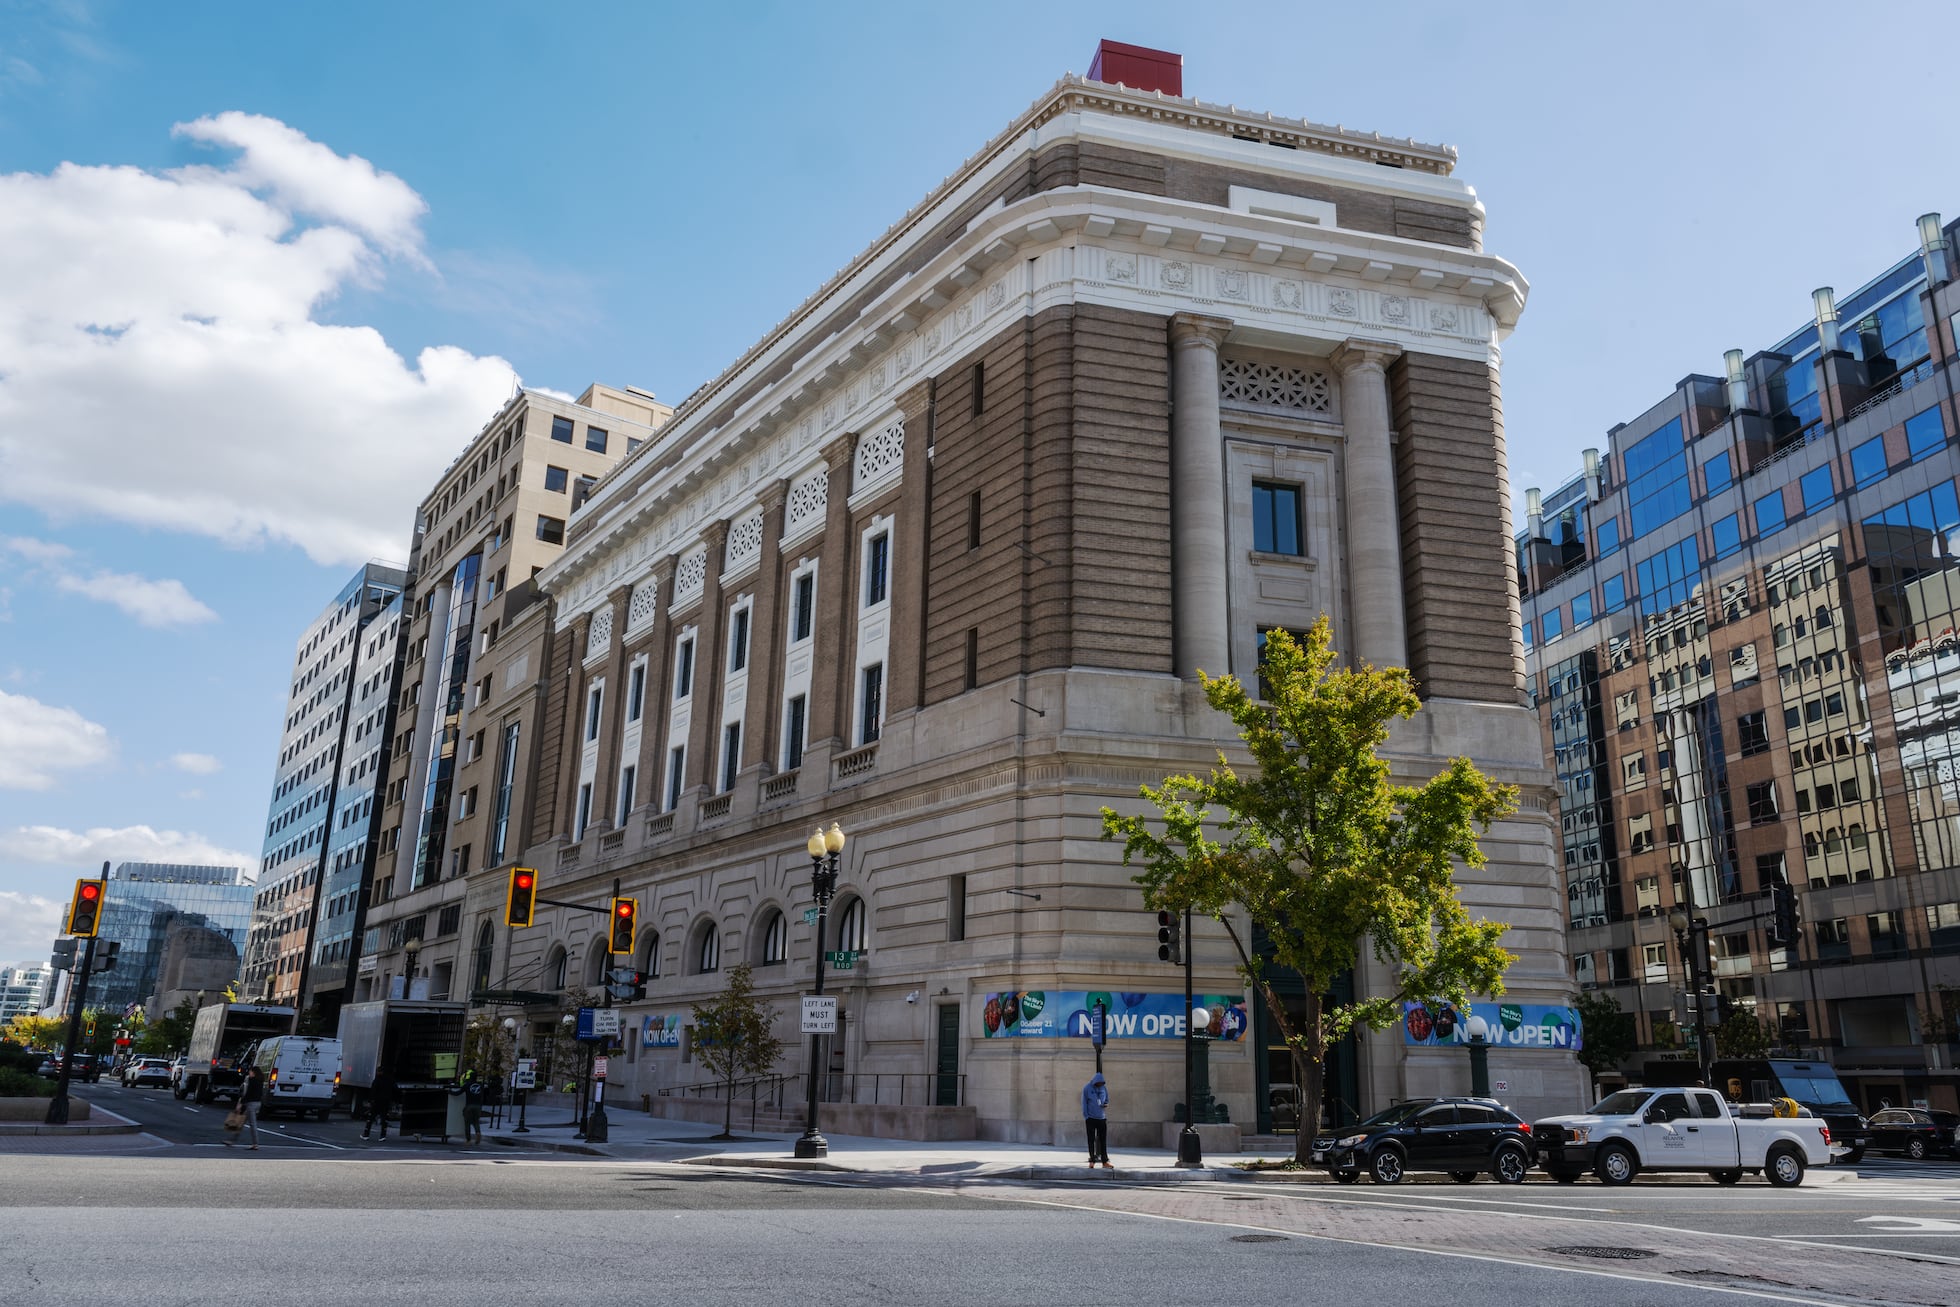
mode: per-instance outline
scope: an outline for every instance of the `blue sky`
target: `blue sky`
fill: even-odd
[[[71,879],[103,858],[257,856],[294,638],[365,556],[403,557],[412,503],[520,375],[526,383],[575,392],[592,380],[641,386],[675,402],[728,363],[1107,37],[1182,52],[1190,95],[1452,145],[1488,208],[1487,247],[1519,265],[1534,285],[1503,378],[1514,486],[1558,484],[1611,425],[1634,417],[1689,372],[1718,372],[1724,347],[1763,348],[1803,321],[1813,285],[1852,289],[1910,250],[1919,212],[1960,213],[1952,95],[1930,50],[1949,17],[1940,6],[1400,6],[1097,4],[886,5],[142,4],[0,0],[0,513],[0,963],[43,957]]]

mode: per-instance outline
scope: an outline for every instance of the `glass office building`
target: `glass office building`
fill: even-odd
[[[145,1005],[156,991],[166,943],[174,925],[203,927],[222,935],[242,954],[251,917],[254,888],[236,867],[137,863],[122,863],[110,873],[97,946],[112,940],[122,945],[114,970],[91,977],[87,1005],[97,1011],[118,1012],[132,1005]]]
[[[1516,539],[1528,672],[1559,783],[1570,940],[1580,985],[1610,991],[1637,1019],[1642,1061],[1693,1047],[1677,997],[1686,983],[1684,955],[1701,944],[1669,918],[1705,919],[1705,969],[1741,1012],[1764,1023],[1773,1046],[1831,1060],[1868,1111],[1884,1101],[1960,1108],[1960,1005],[1960,509],[1956,409],[1954,230],[1922,218],[1920,249],[1847,297],[1815,291],[1810,322],[1754,356],[1730,350],[1721,376],[1689,376],[1649,411],[1609,432],[1606,451],[1587,450],[1580,475],[1548,494],[1527,491],[1527,529]],[[1770,890],[1792,885],[1802,918],[1793,949],[1771,936]]]

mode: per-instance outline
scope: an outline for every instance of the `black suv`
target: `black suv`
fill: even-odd
[[[1470,1183],[1486,1170],[1501,1183],[1523,1183],[1535,1160],[1530,1125],[1491,1098],[1422,1098],[1402,1101],[1357,1124],[1312,1142],[1311,1160],[1330,1171],[1339,1183],[1354,1183],[1366,1169],[1377,1183],[1398,1184],[1408,1171],[1443,1171],[1460,1183]]]

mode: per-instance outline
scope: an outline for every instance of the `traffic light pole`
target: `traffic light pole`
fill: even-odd
[[[68,1094],[73,1064],[82,1025],[88,982],[95,955],[96,938],[92,935],[86,937],[84,953],[73,975],[73,1000],[63,1058],[55,1092],[51,1098],[44,1125],[66,1125],[69,1121]]]
[[[1184,1079],[1185,1125],[1178,1137],[1177,1166],[1194,1168],[1203,1166],[1201,1137],[1197,1129],[1194,1081],[1194,1037],[1191,1020],[1194,1002],[1193,981],[1194,940],[1191,930],[1191,912],[1188,906],[1184,911],[1183,940],[1183,954],[1185,989],[1184,1057]]]

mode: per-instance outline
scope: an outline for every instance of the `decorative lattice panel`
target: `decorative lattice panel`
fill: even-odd
[[[674,585],[676,602],[699,594],[704,587],[707,565],[707,550],[703,548],[692,553],[682,559],[678,565]]]
[[[855,452],[854,475],[854,489],[861,489],[882,479],[902,466],[904,429],[902,420],[896,420],[879,431],[861,438]]]
[[[828,469],[820,469],[811,475],[795,483],[790,489],[787,506],[786,530],[792,532],[815,519],[821,519],[826,511],[827,499]]]
[[[736,524],[730,531],[726,543],[724,571],[731,571],[757,558],[761,552],[763,529],[763,516],[758,513]]]
[[[657,610],[657,584],[650,580],[635,587],[629,603],[628,614],[628,630],[638,629],[653,619]]]
[[[1332,410],[1332,386],[1328,374],[1296,367],[1239,359],[1220,359],[1220,400],[1319,414],[1330,414]]]
[[[586,655],[588,659],[604,653],[609,649],[613,633],[614,619],[613,607],[609,605],[600,609],[595,613],[589,630]]]

